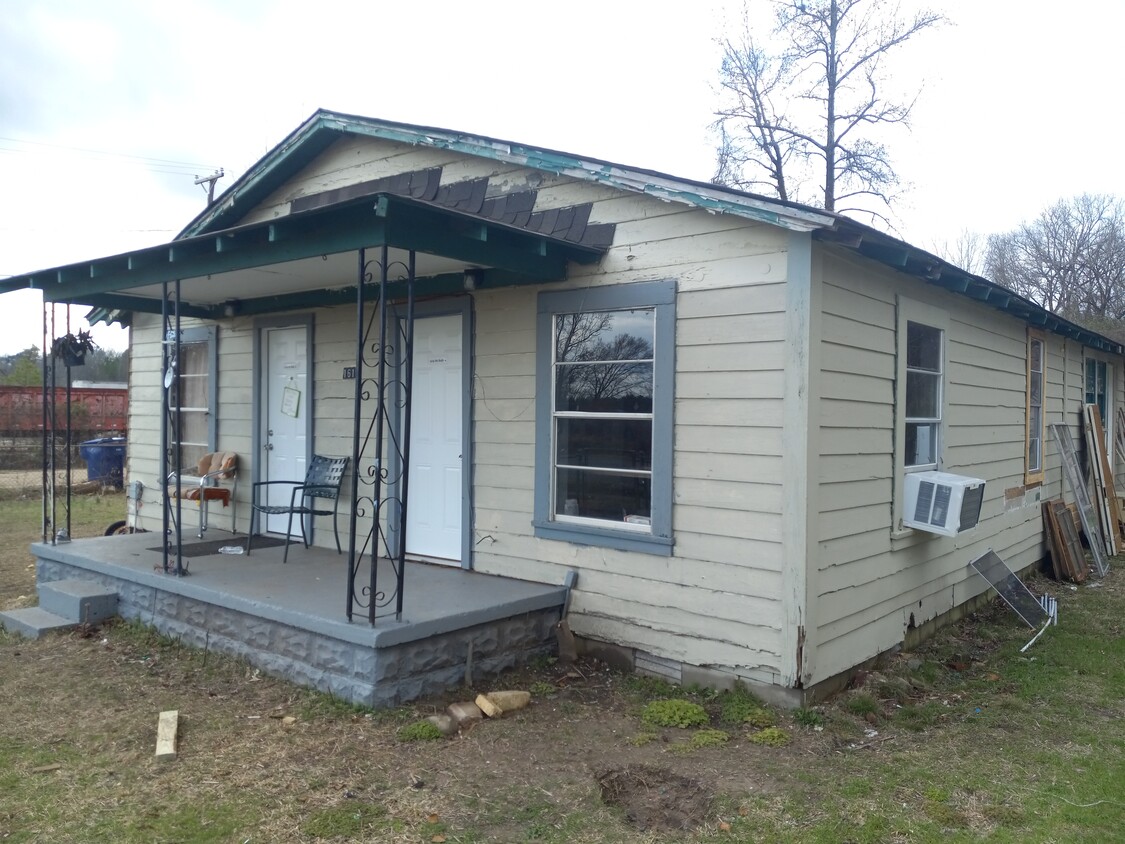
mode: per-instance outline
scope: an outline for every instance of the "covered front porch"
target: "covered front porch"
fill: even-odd
[[[206,541],[184,543],[184,564],[191,576],[179,577],[163,573],[164,553],[157,533],[140,533],[33,545],[39,586],[73,578],[116,591],[119,615],[148,625],[189,645],[240,656],[262,670],[365,706],[390,706],[427,694],[433,694],[521,664],[554,646],[554,627],[564,609],[567,588],[475,573],[461,568],[407,561],[404,574],[403,609],[400,620],[382,618],[378,626],[348,622],[343,609],[348,580],[348,558],[326,548],[291,546],[288,564],[282,564],[282,546],[255,548],[251,556],[219,553],[219,545],[242,546],[245,539],[214,530]],[[389,579],[390,562],[380,562]]]

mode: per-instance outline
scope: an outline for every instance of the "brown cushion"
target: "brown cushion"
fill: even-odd
[[[213,472],[223,471],[222,479],[229,479],[237,469],[238,455],[234,452],[216,452],[204,455],[197,463],[197,473],[201,476]]]

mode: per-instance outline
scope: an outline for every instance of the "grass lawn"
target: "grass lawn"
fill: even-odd
[[[601,664],[583,662],[572,670],[548,661],[488,687],[531,689],[531,707],[453,738],[428,741],[411,724],[482,688],[389,711],[369,712],[272,679],[236,660],[186,648],[130,623],[27,643],[0,633],[0,841],[7,842],[722,842],[1101,842],[1125,840],[1125,585],[1116,569],[1099,585],[1076,589],[1045,581],[1033,585],[1059,595],[1060,623],[1023,655],[1017,650],[1030,637],[1004,608],[994,605],[945,631],[914,653],[897,655],[864,676],[861,685],[820,706],[789,713],[764,707],[746,693],[717,694],[614,673]],[[26,544],[38,538],[38,504],[18,513],[6,503],[0,515],[10,541],[0,551],[0,575],[27,570]],[[97,533],[124,513],[123,497],[78,502],[74,535]],[[157,716],[165,708],[181,711],[179,759],[161,764],[153,759]],[[18,597],[0,588],[0,608]]]

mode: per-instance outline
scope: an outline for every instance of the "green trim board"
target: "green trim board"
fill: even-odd
[[[733,214],[800,231],[807,231],[831,224],[834,215],[820,209],[764,197],[707,183],[675,177],[661,172],[470,133],[318,110],[265,156],[182,231],[181,236],[191,236],[224,227],[243,214],[245,208],[253,207],[340,138],[350,135],[371,137],[398,143],[442,149],[604,184],[623,190],[648,194],[666,200]]]
[[[144,305],[120,292],[177,278],[185,280],[381,245],[444,257],[483,268],[483,280],[493,286],[564,279],[569,261],[586,264],[597,260],[605,250],[572,243],[398,196],[385,194],[296,214],[274,221],[247,225],[58,268],[16,276],[0,283],[0,292],[25,288],[42,289],[46,300],[90,304],[99,307],[159,311],[159,299],[148,297],[155,305]],[[311,290],[294,297],[279,296],[278,308],[315,302],[325,291]],[[217,306],[192,303],[189,283],[182,313],[200,316],[214,316]],[[260,297],[260,306],[271,298]]]

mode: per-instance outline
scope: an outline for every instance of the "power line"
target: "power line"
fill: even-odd
[[[207,170],[213,171],[219,169],[216,165],[193,162],[189,162],[79,147],[0,136],[0,152],[13,153],[46,154],[51,151],[103,158],[109,158],[132,162],[158,172],[177,174],[196,173]],[[32,149],[4,146],[5,143],[23,145]]]

